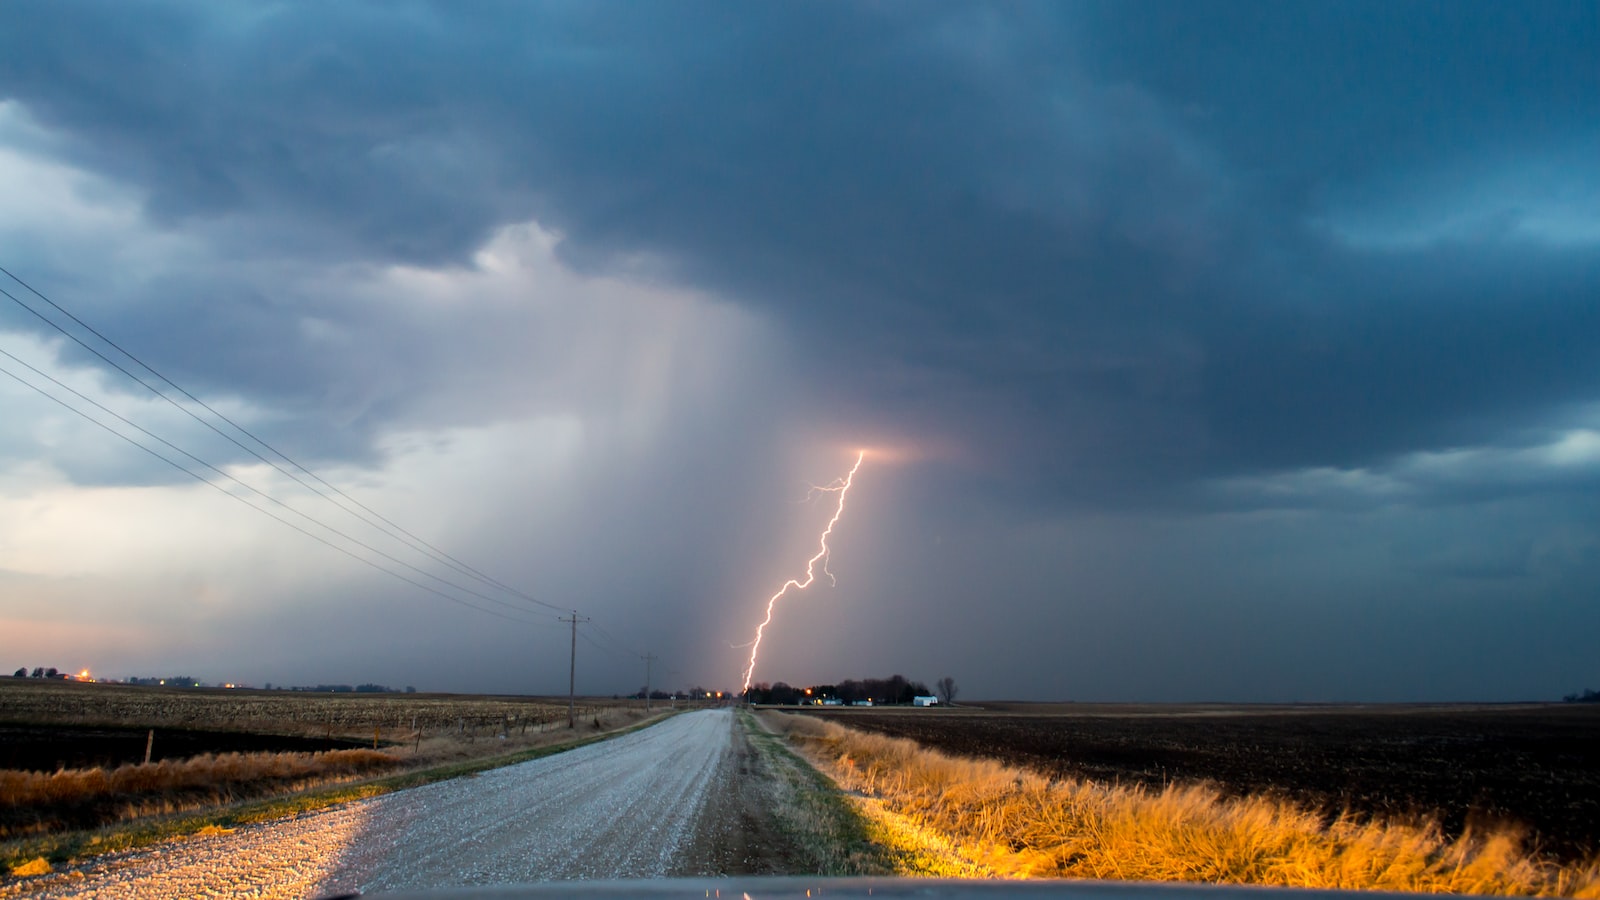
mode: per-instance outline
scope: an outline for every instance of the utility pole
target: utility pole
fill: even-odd
[[[651,710],[651,691],[650,687],[651,677],[651,663],[655,657],[647,651],[647,653],[644,657],[646,664],[645,703],[645,708],[647,712]]]
[[[576,626],[579,621],[589,621],[588,617],[579,617],[575,609],[569,617],[562,617],[558,620],[565,622],[570,622],[572,626],[571,639],[571,652],[569,668],[569,708],[568,723],[569,729],[575,728],[575,709],[574,705],[575,689],[575,663],[576,641]]]

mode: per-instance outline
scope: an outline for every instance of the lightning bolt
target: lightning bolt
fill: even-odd
[[[814,496],[819,493],[834,493],[838,494],[836,510],[819,538],[819,551],[807,561],[805,580],[790,579],[774,594],[769,598],[764,619],[758,627],[751,648],[749,663],[743,674],[743,692],[749,689],[765,629],[771,623],[776,602],[791,590],[805,590],[815,581],[817,564],[821,563],[822,572],[833,582],[833,575],[828,569],[828,560],[831,552],[828,542],[833,530],[844,513],[846,496],[865,457],[865,450],[859,451],[855,463],[844,477],[824,486],[813,486],[808,496]]]

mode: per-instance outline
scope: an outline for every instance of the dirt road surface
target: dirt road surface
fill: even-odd
[[[751,807],[760,798],[737,774],[748,760],[748,746],[731,711],[707,710],[678,715],[638,732],[545,758],[228,833],[194,837],[136,851],[96,858],[77,868],[5,885],[0,897],[313,897],[335,893],[560,880],[735,874],[781,871],[782,865],[770,839],[770,815]]]

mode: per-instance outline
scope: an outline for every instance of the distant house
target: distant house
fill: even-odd
[[[929,707],[938,705],[939,701],[936,696],[914,696],[912,700],[913,706],[918,707]]]
[[[851,703],[852,706],[865,707],[870,707],[874,704],[869,698],[864,700],[856,700]]]

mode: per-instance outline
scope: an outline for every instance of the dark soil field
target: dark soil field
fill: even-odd
[[[1522,828],[1531,848],[1569,862],[1600,854],[1600,705],[1296,707],[1117,707],[1009,704],[998,710],[844,710],[820,714],[849,726],[905,738],[956,755],[996,758],[1056,776],[1159,787],[1169,782],[1210,781],[1228,794],[1264,793],[1287,797],[1331,813],[1346,811],[1400,822],[1433,817],[1452,835],[1470,826]]]
[[[143,762],[149,734],[147,729],[50,725],[11,725],[0,723],[0,769],[48,771],[64,768],[107,768]],[[155,739],[150,742],[152,761],[187,758],[207,753],[254,752],[316,752],[357,747],[364,744],[348,740],[163,728],[156,730]]]

